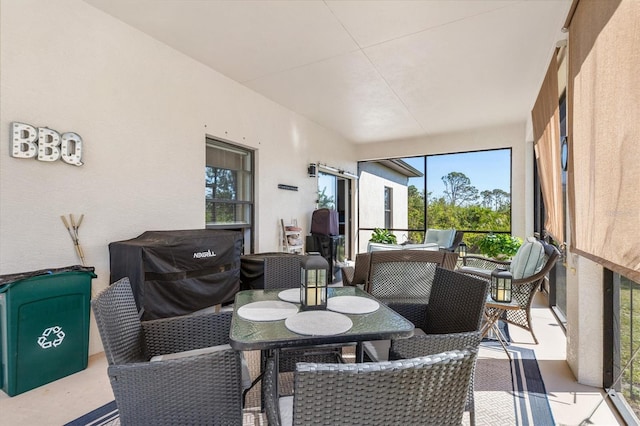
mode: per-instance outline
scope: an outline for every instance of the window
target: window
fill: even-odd
[[[605,270],[605,293],[611,295],[611,300],[605,302],[605,323],[613,329],[613,333],[605,333],[605,339],[604,343],[605,353],[604,385],[616,398],[612,398],[622,417],[626,419],[633,418],[626,424],[636,424],[636,419],[640,414],[640,358],[637,354],[640,350],[640,304],[636,299],[640,298],[640,284],[624,276]],[[608,302],[612,308],[609,312],[606,307]],[[610,285],[612,291],[606,291]]]
[[[205,217],[207,228],[226,229],[236,229],[243,232],[245,239],[245,247],[252,247],[253,207],[254,196],[253,191],[253,151],[217,140],[207,139],[206,146],[205,183]]]
[[[320,171],[318,174],[318,208],[323,208],[336,209],[336,203],[338,192],[336,176],[331,174]]]
[[[465,232],[465,242],[471,247],[488,232],[511,234],[511,148],[490,150],[377,160],[360,162],[358,166],[360,195],[359,202],[359,251],[366,251],[366,245],[374,228],[389,228],[396,236],[399,242],[409,241],[415,243],[422,243],[427,228],[452,228]],[[380,215],[384,208],[384,218]]]
[[[393,189],[389,187],[384,187],[384,219],[385,229],[390,229],[393,227],[392,212],[392,205]]]

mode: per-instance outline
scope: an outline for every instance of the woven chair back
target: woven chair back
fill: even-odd
[[[428,334],[441,334],[470,332],[480,330],[486,301],[489,289],[489,283],[485,280],[443,269],[438,267],[431,291],[423,330]]]
[[[148,357],[144,350],[144,340],[142,328],[129,279],[125,277],[106,288],[91,301],[91,305],[109,365],[146,361]]]
[[[326,424],[407,425],[414,424],[452,425],[461,424],[471,376],[477,353],[473,348],[457,351],[452,351],[433,356],[386,362],[355,364],[317,364],[307,363],[299,364],[294,378],[293,425]],[[341,391],[348,389],[350,397],[346,399]]]
[[[265,257],[264,262],[264,289],[297,288],[301,286],[301,271],[301,255],[286,255],[284,256],[275,256]]]
[[[369,279],[367,285],[367,291],[375,297],[382,299],[421,298],[428,299],[435,274],[436,267],[443,264],[447,253],[439,251],[411,250],[398,250],[396,251],[388,251],[372,252],[369,271]]]

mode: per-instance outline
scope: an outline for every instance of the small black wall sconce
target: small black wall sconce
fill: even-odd
[[[312,163],[308,165],[308,176],[311,177],[316,177],[316,170],[317,172],[316,164]]]

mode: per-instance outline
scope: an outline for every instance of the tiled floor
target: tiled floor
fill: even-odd
[[[541,304],[543,295],[539,295],[538,305],[533,311],[534,327],[541,343],[534,345],[530,335],[516,327],[510,327],[510,333],[515,345],[530,348],[535,351],[544,380],[554,417],[558,425],[578,425],[588,419],[588,424],[603,425],[614,425],[621,424],[612,413],[607,404],[603,402],[591,417],[587,419],[598,405],[602,397],[599,389],[578,384],[565,361],[565,353],[566,343],[564,334],[551,312]],[[23,394],[11,398],[0,391],[0,426],[62,425],[114,399],[106,373],[106,361],[102,353],[89,358],[89,367],[85,370]]]

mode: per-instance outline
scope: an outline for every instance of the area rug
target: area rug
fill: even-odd
[[[484,341],[481,346],[476,368],[475,389],[476,425],[520,425],[524,426],[537,425],[555,425],[555,423],[534,351],[530,349],[509,345],[507,349],[513,361],[509,361],[501,345],[495,341]]]
[[[511,345],[507,347],[513,361],[508,360],[505,352],[497,341],[486,341],[481,344],[476,370],[475,391],[476,425],[503,425],[542,426],[555,424],[546,394],[545,388],[533,350]],[[64,426],[119,426],[118,412],[114,400],[69,423]],[[257,385],[247,396],[243,419],[243,426],[260,426],[267,425],[266,416],[259,410],[260,393]],[[259,352],[246,352],[252,374],[259,364]],[[281,390],[286,393],[291,384],[292,372],[281,375]],[[468,414],[464,413],[464,424],[469,424]],[[350,354],[346,353],[345,357],[349,360]]]

